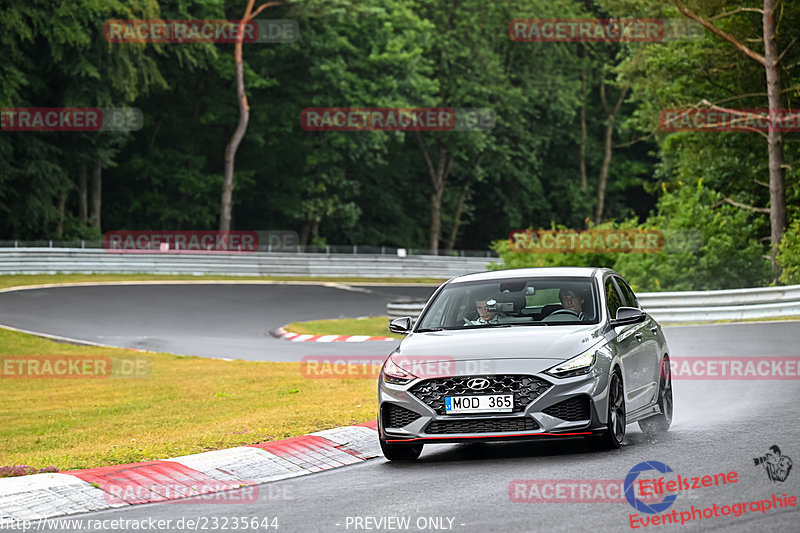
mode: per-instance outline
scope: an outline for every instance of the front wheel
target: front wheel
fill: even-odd
[[[389,443],[382,439],[379,439],[381,448],[384,455],[389,461],[412,461],[417,459],[420,455],[423,449],[423,443]]]
[[[673,415],[673,403],[671,379],[671,372],[669,359],[665,357],[662,361],[660,372],[658,405],[660,409],[661,413],[640,421],[639,422],[640,429],[649,436],[653,436],[663,434],[670,428]]]
[[[588,437],[588,443],[592,448],[605,450],[618,449],[624,440],[626,428],[626,410],[622,378],[617,370],[612,375],[609,388],[608,401],[606,430],[601,434]]]

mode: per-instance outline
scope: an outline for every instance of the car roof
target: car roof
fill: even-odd
[[[477,281],[493,280],[525,277],[529,278],[546,277],[564,277],[587,278],[593,277],[600,272],[615,272],[609,268],[586,267],[540,267],[538,268],[525,268],[501,270],[468,274],[452,278],[449,283],[459,283]]]

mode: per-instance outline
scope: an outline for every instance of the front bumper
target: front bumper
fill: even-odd
[[[426,385],[437,380],[419,379],[403,385],[395,385],[379,380],[379,437],[387,442],[466,442],[478,440],[491,441],[587,436],[606,429],[608,375],[596,367],[586,375],[569,378],[557,378],[543,373],[520,374],[517,367],[503,372],[458,377],[464,380],[479,377],[489,378],[493,384],[511,383],[511,387],[504,391],[501,386],[491,388],[490,394],[513,393],[515,397],[514,412],[483,414],[445,414],[440,402],[433,400]],[[449,388],[433,390],[441,395],[460,394],[462,390],[451,383]],[[534,386],[520,389],[521,378],[527,378]],[[481,394],[474,391],[465,394]]]

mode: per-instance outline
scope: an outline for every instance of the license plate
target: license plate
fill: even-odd
[[[510,412],[512,412],[514,402],[513,395],[483,395],[479,396],[463,396],[445,397],[445,411],[447,414],[468,413]]]

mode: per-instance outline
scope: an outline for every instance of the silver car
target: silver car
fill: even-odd
[[[627,424],[637,422],[648,435],[666,431],[671,423],[673,407],[668,345],[658,323],[640,308],[636,296],[621,276],[609,268],[522,268],[454,277],[436,290],[414,325],[411,316],[392,320],[390,330],[408,335],[383,365],[379,379],[379,438],[384,455],[391,460],[413,460],[419,457],[425,443],[435,443],[564,437],[584,437],[593,448],[618,449],[624,438]]]

